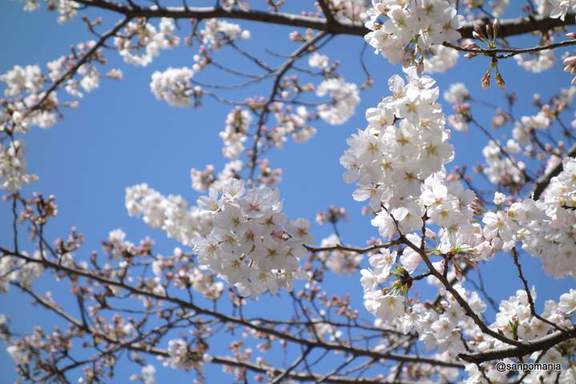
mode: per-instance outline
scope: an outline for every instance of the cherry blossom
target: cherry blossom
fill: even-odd
[[[260,5],[246,0],[222,0],[211,6],[94,0],[23,0],[26,12],[45,8],[58,14],[58,22],[81,19],[93,39],[71,46],[70,52],[43,64],[15,65],[0,76],[0,186],[5,192],[11,234],[0,247],[0,294],[17,292],[61,320],[52,330],[39,326],[27,333],[13,330],[13,321],[0,313],[0,338],[23,381],[68,381],[71,374],[80,384],[116,379],[117,368],[127,360],[137,365],[129,379],[147,384],[157,383],[155,358],[167,369],[181,369],[196,382],[206,382],[204,366],[219,365],[238,382],[354,382],[574,383],[576,377],[573,365],[576,289],[560,290],[551,299],[523,269],[530,254],[551,278],[575,278],[576,169],[573,103],[576,87],[533,95],[530,101],[508,89],[487,101],[467,80],[476,76],[477,85],[511,86],[504,60],[512,61],[533,74],[552,68],[559,53],[567,73],[576,74],[576,57],[560,51],[573,44],[574,32],[561,36],[572,23],[575,0],[535,0],[524,7],[520,18],[486,23],[486,16],[502,17],[513,10],[508,0],[481,2],[442,0],[319,0],[296,12],[279,0]],[[93,91],[123,77],[125,64],[147,67],[163,52],[181,45],[188,51],[189,63],[153,68],[149,88],[156,100],[174,107],[198,107],[213,102],[227,106],[218,124],[224,162],[191,166],[191,189],[199,193],[195,203],[178,194],[164,194],[143,183],[125,188],[126,211],[179,244],[169,250],[156,250],[157,244],[149,236],[134,241],[123,228],[110,227],[98,250],[83,252],[84,236],[76,230],[51,240],[53,218],[59,213],[54,197],[35,193],[27,199],[29,185],[38,178],[26,168],[25,142],[32,127],[50,128]],[[315,216],[318,224],[329,230],[316,245],[312,233],[318,231],[304,218],[289,219],[294,203],[281,200],[282,177],[294,181],[291,169],[284,171],[275,150],[307,142],[319,132],[318,122],[341,126],[349,136],[341,160],[344,181],[354,185],[351,199],[362,203],[362,219],[374,227],[363,245],[349,244],[344,222],[357,219],[345,209],[331,206]],[[327,47],[343,35],[363,36],[365,43],[396,66],[388,66],[388,91],[382,92],[381,71],[361,55],[356,65],[362,80],[350,76],[347,54]],[[245,22],[298,27],[281,35],[294,53],[286,55],[272,45],[256,56]],[[481,273],[487,263],[508,262],[520,289],[491,297]],[[467,72],[462,81],[440,87],[430,75],[454,68],[461,51],[468,60],[487,60],[487,70]],[[451,128],[459,140],[478,141],[480,161],[452,164]],[[496,362],[557,363],[564,369],[502,372]],[[357,131],[350,123],[368,89],[380,99],[365,110],[366,125]],[[345,278],[363,290],[358,298],[336,285]],[[247,95],[239,90],[250,87],[267,88],[262,95]],[[53,294],[40,285],[48,278],[58,282]],[[115,55],[125,62],[120,69],[111,66]],[[274,308],[288,303],[289,317]],[[61,287],[73,300],[60,301]],[[521,47],[527,39],[537,40],[537,45]],[[443,112],[440,95],[452,110]],[[282,353],[289,363],[274,361]],[[386,365],[370,378],[378,363]],[[515,42],[517,33],[530,35]]]
[[[275,292],[281,288],[290,289],[293,280],[298,274],[298,260],[307,252],[303,246],[309,239],[307,222],[300,220],[290,222],[282,212],[278,192],[267,187],[246,189],[243,183],[233,178],[221,184],[212,186],[208,195],[200,197],[196,207],[189,208],[186,202],[179,196],[170,196],[166,198],[143,184],[128,188],[126,194],[126,207],[132,216],[141,216],[148,225],[162,229],[170,236],[186,245],[192,246],[198,254],[200,263],[225,278],[229,284],[236,286],[243,295],[257,295],[265,291]]]
[[[334,125],[343,124],[354,114],[355,108],[359,101],[359,96],[356,84],[350,83],[346,83],[342,78],[324,80],[318,87],[316,93],[320,97],[328,95],[331,99],[330,104],[324,104],[318,107],[318,111],[320,118],[330,124]]]
[[[151,79],[150,88],[155,97],[159,100],[164,101],[173,106],[180,107],[184,107],[189,106],[192,86],[191,80],[194,75],[194,73],[191,69],[183,67],[185,68],[169,68],[162,72],[155,71]]]
[[[115,44],[120,54],[127,63],[140,66],[147,66],[158,56],[161,50],[172,48],[179,44],[179,38],[174,34],[175,26],[172,19],[162,18],[157,28],[151,24],[142,19],[128,23],[124,31],[125,36],[115,38]],[[135,42],[132,41],[134,36],[136,36]]]
[[[403,63],[408,64],[413,62],[433,47],[446,41],[451,42],[460,37],[457,31],[460,24],[460,20],[453,5],[448,1],[420,1],[422,2],[373,0],[372,7],[368,11],[369,19],[366,23],[366,27],[371,30],[365,37],[366,41],[375,49],[377,53],[381,53],[393,64]],[[380,21],[382,17],[388,18],[384,23]]]

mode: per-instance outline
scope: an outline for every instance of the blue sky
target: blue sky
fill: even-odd
[[[164,194],[181,194],[193,202],[198,195],[190,188],[190,167],[202,169],[207,163],[222,168],[220,131],[229,108],[207,99],[201,109],[176,109],[156,101],[149,91],[150,76],[155,71],[171,66],[192,65],[193,49],[182,47],[164,52],[149,68],[125,67],[114,52],[109,55],[111,65],[121,65],[126,78],[119,82],[103,79],[100,88],[84,97],[78,110],[67,110],[63,120],[49,130],[33,129],[26,137],[28,168],[40,176],[40,180],[27,190],[56,195],[60,213],[47,230],[48,238],[63,236],[74,226],[87,237],[82,257],[94,249],[100,250],[100,242],[113,229],[122,227],[134,243],[148,234],[155,239],[158,253],[168,253],[176,244],[127,214],[124,205],[124,188],[144,181]],[[317,123],[318,133],[312,141],[303,145],[288,143],[283,150],[269,153],[272,167],[283,167],[284,173],[280,188],[286,211],[291,218],[304,217],[313,222],[315,213],[332,205],[345,206],[351,219],[340,227],[346,243],[360,245],[377,233],[359,213],[361,205],[351,199],[353,187],[344,183],[338,159],[346,148],[346,138],[357,129],[364,127],[363,111],[387,93],[386,79],[401,69],[388,64],[369,49],[365,56],[377,83],[363,95],[355,116],[341,127]],[[0,58],[0,74],[16,65],[43,64],[66,53],[71,45],[89,38],[80,18],[63,25],[56,24],[55,15],[44,12],[24,13],[17,1],[1,1],[0,7]],[[557,64],[555,69],[538,76],[526,73],[511,60],[500,65],[509,87],[521,98],[515,112],[517,116],[535,113],[529,104],[532,93],[550,95],[560,87],[568,86],[570,79]],[[461,58],[457,67],[447,74],[435,75],[443,93],[452,82],[464,81],[475,97],[501,104],[505,97],[499,89],[481,90],[480,78],[488,63],[481,58],[471,61]],[[33,308],[14,291],[0,297],[0,311],[12,318],[17,330],[26,331],[39,322],[49,326],[55,321],[38,308]],[[494,282],[488,289],[497,299],[509,296],[521,287],[509,258],[501,255],[482,268],[485,279]],[[335,37],[325,52],[341,61],[344,78],[357,81],[362,78],[358,57],[363,45],[360,37]],[[245,45],[264,55],[263,50],[270,49],[287,54],[296,47],[287,40],[288,28],[260,24],[246,23],[254,38]],[[554,280],[542,274],[538,259],[523,257],[528,281],[538,286],[538,306],[574,286],[570,279]],[[472,165],[479,161],[485,137],[472,129],[468,134],[454,133],[452,141],[456,149],[455,164]],[[362,308],[361,291],[358,274],[328,279],[327,286],[331,293],[351,293],[354,307]],[[0,383],[12,382],[14,378],[12,362],[2,347],[0,353]],[[0,243],[7,243],[9,215],[6,203],[0,204]],[[50,281],[39,281],[39,286],[57,295],[62,286]],[[314,234],[318,242],[329,233],[329,228],[314,225]],[[276,305],[283,297],[268,297],[253,305]],[[204,82],[222,82],[223,76],[209,72],[203,78]],[[478,108],[479,120],[489,123],[489,110]],[[122,367],[118,381],[124,382],[133,369]],[[180,380],[183,376],[167,370],[162,377]],[[266,86],[253,89],[252,94],[268,94]],[[221,61],[234,60],[235,55],[223,53]],[[509,130],[495,132],[496,137],[507,137]],[[239,92],[232,95],[238,99],[250,93]],[[524,39],[516,39],[518,45],[529,43]],[[216,369],[209,374],[221,377]],[[279,60],[265,55],[272,63]]]

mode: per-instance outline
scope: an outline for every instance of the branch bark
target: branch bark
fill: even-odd
[[[565,331],[559,331],[532,341],[526,341],[520,346],[509,347],[481,353],[469,354],[460,354],[459,357],[466,362],[479,364],[480,363],[493,360],[500,360],[506,358],[519,358],[537,351],[547,350],[555,346],[560,343],[571,339],[576,338],[576,328]]]
[[[236,19],[305,28],[309,28],[333,34],[340,34],[362,36],[370,31],[360,23],[340,22],[331,22],[324,18],[286,13],[255,10],[246,11],[239,9],[234,9],[227,11],[221,8],[209,7],[142,7],[125,5],[103,0],[73,0],[82,5],[103,9],[122,14],[128,17],[136,17],[153,18],[166,17],[176,19],[182,19],[191,18],[199,20],[215,18]],[[576,24],[575,14],[568,14],[564,20],[545,17],[521,18],[502,20],[499,32],[499,37],[505,37],[540,31],[546,31],[559,27]],[[474,24],[469,22],[463,25],[459,30],[463,38],[471,38]]]
[[[337,22],[333,15],[327,0],[318,0],[318,3],[328,23],[337,23]]]

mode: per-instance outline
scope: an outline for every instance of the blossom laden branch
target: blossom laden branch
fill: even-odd
[[[50,98],[52,93],[56,91],[64,82],[74,76],[81,66],[89,61],[96,52],[103,47],[110,38],[112,38],[133,19],[128,16],[119,22],[111,29],[100,36],[98,41],[85,53],[77,60],[75,64],[71,67],[61,76],[44,92],[44,96],[34,105],[29,109],[29,113],[41,108],[46,101]]]
[[[528,285],[528,282],[523,272],[518,253],[514,246],[511,251],[514,264],[517,270],[519,279],[521,280],[522,284],[527,296],[527,298],[532,316],[536,317],[537,319],[546,323],[556,329],[562,332],[565,332],[565,330],[554,323],[546,319],[539,315],[536,311],[534,299]]]
[[[38,259],[0,247],[0,251],[5,256],[12,256],[26,261],[30,263],[39,264],[56,272],[63,272],[78,277],[82,277],[104,285],[123,289],[134,295],[145,297],[163,302],[168,302],[193,311],[199,314],[209,316],[225,323],[243,326],[258,332],[280,339],[307,347],[344,352],[359,357],[369,357],[380,360],[388,360],[417,363],[428,364],[435,366],[457,368],[464,368],[461,364],[443,361],[421,356],[405,355],[375,351],[357,348],[353,346],[320,340],[312,340],[303,338],[271,328],[262,326],[254,322],[250,322],[245,319],[225,314],[221,312],[201,307],[191,302],[166,294],[161,294],[141,289],[121,281],[111,279],[91,271],[71,267],[46,259]]]
[[[343,22],[333,23],[323,18],[277,12],[269,12],[257,10],[248,10],[236,9],[226,10],[222,8],[206,7],[146,7],[125,5],[110,1],[102,0],[74,0],[78,3],[90,7],[94,7],[133,17],[155,18],[164,17],[178,19],[190,18],[200,20],[215,18],[223,18],[243,20],[297,27],[308,28],[333,34],[340,34],[360,36],[365,35],[370,31],[360,23]],[[499,36],[504,37],[519,35],[539,31],[546,31],[556,28],[576,24],[576,20],[573,14],[568,14],[564,20],[556,18],[544,17],[520,18],[500,21],[501,26]],[[468,23],[458,30],[464,38],[471,38],[475,23]]]
[[[576,40],[567,40],[565,41],[526,48],[487,48],[485,49],[477,47],[468,47],[448,42],[444,42],[443,45],[461,52],[465,52],[474,55],[483,55],[498,59],[504,59],[525,53],[533,53],[547,50],[570,47],[576,45]]]
[[[535,99],[541,113],[532,119],[514,119],[514,96],[508,96],[508,109],[492,127],[514,122],[513,138],[503,146],[472,115],[468,90],[457,84],[444,94],[458,115],[445,118],[439,100],[440,89],[425,72],[445,71],[456,63],[458,51],[489,56],[501,83],[496,60],[514,56],[522,67],[541,71],[555,62],[551,50],[576,45],[576,40],[553,43],[549,29],[574,24],[573,7],[542,11],[540,16],[503,21],[498,28],[500,37],[537,31],[542,45],[530,48],[496,48],[496,33],[487,26],[488,49],[454,45],[461,37],[470,37],[472,23],[463,21],[452,1],[438,0],[428,2],[374,1],[367,13],[367,42],[391,62],[405,65],[406,80],[396,75],[389,78],[390,95],[366,112],[368,127],[351,136],[341,162],[346,169],[345,181],[358,183],[353,198],[368,203],[364,210],[386,243],[370,241],[363,248],[346,245],[333,217],[333,234],[315,247],[307,220],[285,217],[276,187],[282,170],[271,170],[262,155],[271,145],[280,147],[290,134],[296,143],[306,141],[316,130],[307,123],[319,119],[334,125],[348,121],[360,99],[357,85],[345,82],[337,69],[340,63],[319,52],[336,34],[365,35],[352,1],[316,0],[311,13],[293,14],[256,10],[250,10],[246,0],[221,0],[213,7],[172,7],[129,0],[60,0],[56,6],[62,22],[85,10],[97,9],[123,16],[122,26],[107,37],[94,32],[101,20],[84,17],[90,31],[99,38],[116,36],[115,45],[126,63],[146,66],[164,49],[175,47],[181,41],[175,19],[190,21],[193,31],[183,41],[200,45],[193,65],[154,73],[150,86],[155,98],[177,107],[200,106],[204,95],[235,107],[226,117],[223,155],[232,160],[217,177],[212,166],[191,172],[193,190],[208,191],[193,208],[180,196],[165,197],[143,184],[126,189],[126,205],[130,214],[163,231],[193,252],[176,249],[170,257],[153,254],[150,239],[135,245],[125,240],[122,230],[112,231],[103,246],[108,258],[103,266],[95,252],[86,263],[74,261],[79,237],[50,245],[44,236],[46,222],[56,210],[39,196],[29,201],[18,198],[24,209],[18,214],[16,194],[13,201],[14,245],[0,248],[0,291],[15,286],[72,325],[63,333],[44,338],[40,332],[18,338],[9,335],[10,353],[22,365],[49,365],[37,372],[20,372],[25,379],[66,378],[69,371],[91,364],[94,378],[105,372],[95,370],[100,362],[112,372],[123,349],[139,364],[145,364],[139,353],[156,356],[168,366],[198,373],[209,360],[246,383],[250,371],[258,379],[354,383],[392,382],[437,377],[453,382],[464,367],[471,382],[491,381],[494,356],[518,358],[537,351],[537,362],[550,354],[571,360],[575,328],[570,316],[576,309],[576,290],[570,290],[538,314],[515,248],[519,242],[527,253],[543,258],[546,269],[558,276],[572,275],[574,200],[576,162],[564,158],[565,143],[545,130],[562,110],[569,110],[573,90],[563,92],[547,106]],[[454,154],[446,121],[457,130],[466,130],[468,122],[477,125],[491,141],[483,152],[489,167],[480,170],[498,190],[492,203],[484,199],[463,172],[449,170]],[[494,307],[495,321],[490,325],[479,291],[487,296],[483,282],[469,291],[466,273],[502,251],[511,252],[523,289]],[[261,60],[235,42],[250,38],[250,32],[221,18],[307,28],[305,33],[294,31],[289,39],[302,44],[291,55],[283,56],[278,68]],[[54,82],[48,95],[61,86],[69,93],[98,86],[99,72],[90,61],[105,62],[92,43],[81,46],[86,62],[75,51],[47,76]],[[322,287],[326,272],[356,273],[365,256],[371,268],[361,270],[365,308],[376,317],[372,326],[366,324],[348,296],[330,296]],[[46,82],[38,66],[18,67],[3,77],[9,102],[16,106],[27,92],[41,98]],[[48,295],[36,294],[31,283],[46,271],[70,283],[79,315],[70,315]],[[252,315],[249,298],[288,289],[294,312],[289,319],[263,318]],[[269,97],[234,100],[202,89],[231,90],[254,85],[269,78],[273,84]],[[256,341],[259,352],[282,348],[295,358],[276,367],[253,354],[244,340]],[[217,49],[229,47],[256,66],[261,74],[240,69],[215,57]],[[195,79],[209,65],[220,73],[241,78],[242,84],[211,84]],[[234,336],[229,348],[233,356],[209,356],[210,342],[225,332]],[[35,248],[31,257],[18,242],[18,223],[30,224]],[[85,337],[95,354],[75,361],[68,343]],[[527,172],[524,156],[546,161],[546,174],[536,181]],[[530,183],[547,190],[541,201],[519,199]],[[422,300],[412,288],[427,283],[436,290],[430,300]],[[311,369],[331,353],[337,357],[325,373]],[[135,378],[148,384],[156,368],[147,364]],[[386,375],[357,379],[371,368],[385,367]],[[315,90],[318,97],[330,96],[329,104],[301,100]],[[169,341],[166,349],[158,348],[167,336],[186,328],[186,335]],[[224,285],[229,284],[230,303],[222,310]],[[125,305],[132,297],[143,302],[144,310]],[[6,339],[6,319],[0,315],[0,339]],[[569,128],[557,119],[567,140],[575,140]],[[320,85],[302,82],[300,75],[323,80]],[[295,64],[310,53],[309,70]],[[573,57],[563,60],[569,71],[576,72]],[[296,280],[305,280],[302,290],[292,290]],[[470,4],[466,16],[477,17],[477,10]],[[39,5],[35,0],[25,2],[27,11]],[[423,356],[418,352],[421,342],[430,348]],[[7,123],[16,122],[9,106]],[[267,129],[272,115],[279,125]],[[81,82],[73,76],[93,73]],[[537,66],[526,57],[537,56]],[[158,27],[149,21],[161,17]],[[16,156],[23,152],[13,145]]]
[[[273,83],[270,95],[264,104],[262,105],[260,114],[257,122],[255,135],[250,156],[250,171],[249,175],[250,181],[254,179],[260,148],[263,131],[270,112],[270,107],[274,102],[277,94],[280,90],[281,82],[284,76],[293,66],[297,60],[307,53],[328,34],[322,32],[307,41],[294,51],[289,57],[274,73],[274,83]]]
[[[552,169],[547,173],[540,178],[535,185],[532,195],[533,200],[539,200],[542,195],[549,185],[553,178],[559,175],[563,170],[563,162],[561,161]],[[566,152],[566,158],[571,158],[576,157],[576,143]]]
[[[482,331],[484,333],[506,344],[517,346],[522,346],[522,343],[507,337],[489,328],[470,306],[467,302],[447,279],[445,276],[436,269],[430,260],[427,254],[409,240],[403,236],[402,237],[404,243],[421,256],[427,267],[434,277],[440,281],[444,287],[454,298],[466,313]]]
[[[314,347],[308,346],[302,354],[291,366],[284,370],[267,364],[263,362],[255,363],[240,360],[224,356],[210,356],[210,363],[233,367],[238,367],[272,376],[274,384],[288,378],[299,381],[317,381],[323,378],[326,383],[356,384],[361,383],[371,384],[380,383],[387,383],[378,378],[373,379],[367,378],[360,379],[334,375],[327,376],[308,373],[294,372],[295,368],[310,354]],[[89,334],[95,339],[103,340],[114,346],[114,350],[126,349],[131,351],[149,354],[166,359],[172,358],[168,351],[151,346],[142,341],[146,336],[159,333],[163,330],[171,327],[174,323],[169,323],[155,328],[146,334],[128,341],[119,340],[97,330],[90,326],[85,322],[77,319],[67,312],[41,297],[28,288],[15,284],[21,290],[32,297],[34,301],[63,319],[74,327]],[[92,363],[100,357],[96,356],[92,359],[76,362],[72,365],[59,370],[58,374],[62,377],[65,371],[87,364]],[[112,353],[113,349],[107,349],[106,353]]]
[[[565,331],[558,331],[538,339],[526,342],[522,345],[499,349],[491,351],[472,354],[460,354],[459,357],[463,360],[472,363],[478,364],[489,361],[496,360],[500,360],[508,358],[521,358],[534,352],[541,351],[545,351],[558,345],[563,342],[576,338],[576,328]]]

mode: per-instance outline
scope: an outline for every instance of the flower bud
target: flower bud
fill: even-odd
[[[490,86],[490,78],[491,76],[489,71],[488,71],[484,73],[481,80],[481,84],[483,88],[489,88]]]
[[[493,22],[492,26],[493,30],[493,39],[496,40],[496,39],[500,33],[501,26],[500,22],[498,18],[496,18]]]
[[[486,38],[484,31],[482,27],[482,24],[475,24],[473,28],[474,29],[473,36],[473,37],[481,40],[485,40]]]
[[[496,83],[499,88],[504,89],[505,87],[505,82],[500,72],[496,72]]]

